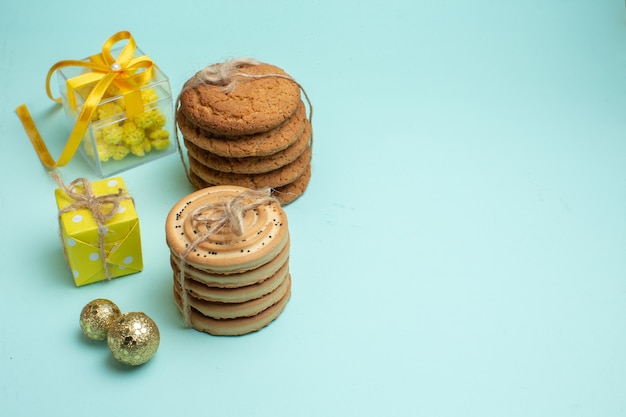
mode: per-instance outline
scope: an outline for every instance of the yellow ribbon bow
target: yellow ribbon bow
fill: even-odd
[[[136,49],[136,44],[130,33],[126,31],[121,31],[113,35],[104,43],[101,54],[91,56],[87,61],[75,60],[63,60],[53,65],[48,72],[46,79],[46,92],[48,97],[60,104],[62,99],[53,97],[50,87],[50,81],[54,72],[63,67],[74,66],[88,68],[89,72],[67,80],[67,97],[69,105],[74,109],[76,108],[74,91],[81,87],[95,82],[94,86],[86,98],[84,102],[68,140],[56,163],[50,154],[34,123],[30,114],[24,104],[20,105],[16,111],[39,158],[46,167],[52,168],[65,166],[71,159],[77,150],[84,135],[100,102],[111,84],[115,84],[124,95],[127,117],[143,112],[140,87],[150,81],[153,77],[154,63],[146,56],[134,57]],[[115,44],[127,40],[116,59],[112,53],[112,49]]]

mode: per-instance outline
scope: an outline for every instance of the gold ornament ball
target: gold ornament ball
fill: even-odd
[[[123,314],[113,323],[109,329],[107,337],[107,344],[114,357],[121,362],[127,365],[137,366],[145,363],[153,357],[157,350],[160,342],[160,334],[157,326],[153,320],[145,314],[140,312],[132,312]]]
[[[106,338],[108,330],[112,323],[121,316],[121,312],[117,305],[111,301],[106,299],[96,299],[91,301],[82,309],[79,322],[84,334],[91,339],[96,340],[103,340]]]

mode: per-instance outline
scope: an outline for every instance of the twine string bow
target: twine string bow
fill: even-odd
[[[191,252],[195,251],[201,244],[227,227],[238,237],[243,236],[244,232],[244,217],[247,212],[264,204],[277,203],[276,198],[272,196],[270,187],[257,190],[247,190],[240,193],[235,197],[224,202],[209,203],[195,208],[189,215],[189,219],[194,230],[198,230],[198,225],[205,224],[207,229],[188,245],[185,251],[177,256],[179,273],[178,280],[181,287],[181,296],[183,320],[185,325],[189,327],[191,309],[185,284],[185,276],[186,260]]]
[[[233,91],[236,85],[235,77],[242,74],[240,73],[236,73],[239,69],[245,66],[252,66],[261,64],[256,59],[243,57],[233,59],[220,64],[212,65],[205,68],[200,71],[185,84],[184,88],[192,88],[201,84],[207,84],[221,86],[225,92],[229,92]]]
[[[200,85],[205,84],[220,86],[225,93],[234,91],[238,83],[237,77],[253,79],[272,78],[279,78],[291,81],[299,87],[306,99],[309,106],[309,121],[311,121],[313,109],[309,98],[306,92],[300,83],[290,76],[276,73],[262,74],[247,74],[240,71],[241,68],[248,66],[255,66],[262,63],[252,58],[244,57],[232,59],[219,64],[211,65],[199,71],[189,80],[184,85],[182,91],[196,87]]]
[[[118,212],[120,203],[125,200],[133,198],[126,193],[124,189],[119,188],[117,193],[108,194],[96,196],[88,180],[84,178],[78,178],[73,181],[67,186],[63,183],[56,172],[52,172],[51,176],[57,184],[67,195],[73,201],[70,205],[60,210],[58,214],[60,220],[62,215],[69,212],[80,209],[86,209],[90,211],[96,223],[98,231],[98,246],[100,258],[102,260],[105,276],[107,280],[111,279],[110,273],[107,260],[108,256],[105,249],[105,236],[107,232],[106,223],[114,217]]]

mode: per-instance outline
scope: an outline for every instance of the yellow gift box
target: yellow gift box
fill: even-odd
[[[59,157],[55,160],[50,153],[25,105],[18,106],[16,111],[42,163],[48,168],[62,167],[69,163],[76,152],[80,153],[102,179],[173,153],[178,149],[177,141],[172,140],[175,136],[175,125],[172,94],[168,78],[154,62],[138,48],[130,32],[124,31],[115,34],[105,41],[101,52],[80,60],[62,60],[53,65],[48,72],[46,79],[46,92],[49,98],[63,105],[71,131],[68,139]],[[56,73],[59,84],[60,97],[54,97],[51,88],[51,77]]]
[[[55,196],[59,213],[59,227],[66,260],[72,272],[76,286],[80,286],[123,276],[141,271],[143,267],[139,221],[133,200],[127,192],[126,185],[120,176],[90,183],[84,179],[77,179],[69,185],[55,189]]]

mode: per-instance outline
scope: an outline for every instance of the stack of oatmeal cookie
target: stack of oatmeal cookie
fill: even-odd
[[[177,114],[177,123],[184,140],[190,166],[190,178],[196,189],[217,185],[234,185],[254,189],[270,187],[275,197],[284,205],[292,202],[305,192],[311,177],[311,149],[312,127],[302,98],[299,84],[284,71],[276,66],[247,59],[239,59],[209,66],[198,73],[186,83],[181,92]]]

